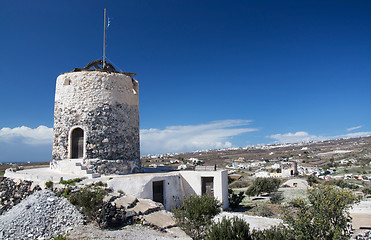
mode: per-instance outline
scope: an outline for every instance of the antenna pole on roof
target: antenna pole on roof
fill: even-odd
[[[105,51],[106,43],[105,45],[106,37],[106,7],[104,10],[104,30],[103,45],[103,64],[102,68],[104,69],[105,67]]]

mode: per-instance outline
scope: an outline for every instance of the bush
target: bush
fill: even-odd
[[[269,217],[274,215],[270,208],[265,205],[260,205],[255,207],[251,210],[254,212],[259,216],[265,217]]]
[[[295,234],[297,239],[301,240],[308,239],[308,236],[314,236],[310,239],[349,239],[350,235],[350,230],[348,224],[350,222],[351,218],[347,209],[354,203],[359,201],[352,191],[340,189],[339,187],[328,185],[320,185],[312,189],[308,189],[308,204],[301,199],[295,200],[295,205],[297,208],[294,215],[286,209],[283,215],[284,221]]]
[[[259,195],[263,193],[269,193],[274,192],[278,190],[280,184],[280,180],[276,178],[256,178],[253,183],[253,185],[248,188],[246,192],[247,195],[250,196],[255,196]]]
[[[309,177],[308,175],[307,181],[310,186],[314,186],[312,185],[317,184],[319,183],[318,178],[312,175],[310,175]]]
[[[239,204],[241,203],[245,196],[244,197],[244,192],[242,192],[242,191],[237,194],[234,193],[232,189],[228,189],[228,194],[229,207],[232,209],[234,209],[238,208]]]
[[[357,189],[360,187],[355,184],[347,182],[341,179],[340,180],[330,179],[332,180],[328,180],[325,184],[326,185],[333,185],[337,186],[341,188]]]
[[[89,189],[85,188],[86,189],[81,189],[79,192],[73,193],[68,198],[71,203],[81,208],[81,209],[87,218],[91,220],[96,218],[98,216],[96,216],[98,208],[102,205],[104,196],[107,194],[104,190],[100,189],[93,191]]]
[[[208,195],[196,196],[192,195],[184,200],[181,206],[173,210],[174,217],[179,227],[180,227],[190,236],[194,239],[200,239],[204,237],[206,233],[212,222],[212,218],[221,212],[221,205],[212,195]]]
[[[230,184],[229,183],[229,188],[243,188],[248,186],[250,184],[246,181],[242,181],[239,180],[235,181]]]
[[[284,198],[283,193],[281,192],[273,192],[275,193],[271,193],[270,197],[270,201],[272,204],[276,204],[281,203]]]
[[[51,181],[47,181],[45,184],[45,186],[46,188],[51,189],[53,186],[53,182]]]
[[[267,229],[258,230],[254,228],[251,234],[253,240],[264,240],[262,239],[271,240],[293,240],[295,239],[294,235],[290,232],[288,228],[283,225],[278,225],[280,226],[273,226]]]
[[[76,178],[74,179],[64,180],[60,180],[59,184],[60,183],[61,184],[74,186],[76,184],[74,183],[80,182],[83,180],[80,178]]]
[[[58,235],[58,236],[53,239],[56,240],[67,240],[70,238],[68,238],[63,235]]]
[[[362,192],[366,195],[370,195],[371,193],[371,187],[366,187],[362,189]]]
[[[252,240],[249,229],[249,224],[247,223],[243,220],[237,217],[231,218],[233,219],[228,219],[224,216],[221,221],[216,223],[213,223],[209,230],[205,239],[210,240],[233,240],[235,239]]]

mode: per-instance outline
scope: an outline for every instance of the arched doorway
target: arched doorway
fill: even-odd
[[[80,128],[74,128],[71,134],[71,158],[74,159],[83,158],[84,140],[84,131]]]

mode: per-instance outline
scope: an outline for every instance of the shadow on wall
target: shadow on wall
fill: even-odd
[[[191,195],[196,195],[196,192],[195,191],[182,175],[180,175],[181,188],[183,188],[183,198],[184,198]]]

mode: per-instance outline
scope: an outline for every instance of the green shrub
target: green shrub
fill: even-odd
[[[280,226],[274,226],[267,229],[259,230],[253,229],[252,234],[251,232],[252,238],[254,240],[294,240],[295,238],[291,231],[286,227],[282,225],[278,225]]]
[[[181,206],[173,210],[174,216],[179,227],[180,227],[190,236],[194,239],[202,239],[205,235],[212,222],[212,218],[221,212],[221,204],[214,197],[210,195],[206,195],[198,196],[191,195],[184,200]]]
[[[318,184],[319,182],[317,177],[312,175],[310,175],[309,177],[308,175],[307,181],[310,186],[313,186],[314,184]]]
[[[348,211],[347,210],[350,206],[359,200],[351,190],[344,190],[338,187],[327,185],[320,185],[312,189],[308,189],[308,204],[301,199],[295,200],[297,208],[294,215],[289,208],[285,210],[283,216],[284,221],[295,234],[297,240],[306,240],[310,236],[315,237],[309,239],[349,239],[350,233],[349,223],[351,219]]]
[[[52,181],[48,181],[45,183],[45,187],[49,189],[51,189],[53,185],[53,182]]]
[[[265,205],[260,205],[255,207],[251,210],[254,212],[259,216],[265,217],[269,217],[274,215],[274,214],[271,210],[270,208]]]
[[[71,192],[71,188],[67,187],[68,188],[65,188],[62,195],[64,196],[62,197],[68,198],[68,196],[69,196]]]
[[[99,181],[97,182],[93,185],[103,187],[107,187],[107,183],[103,183],[102,181]]]
[[[364,187],[362,190],[363,193],[367,195],[370,195],[371,193],[371,187]]]
[[[270,201],[272,204],[276,204],[281,203],[284,198],[283,193],[281,192],[275,192],[271,193],[270,197]]]
[[[60,183],[61,184],[74,186],[76,184],[74,183],[80,182],[83,180],[80,178],[76,178],[74,179],[64,180],[60,180],[59,184]]]
[[[246,181],[243,181],[237,180],[235,181],[230,184],[229,183],[229,188],[244,188],[248,186],[250,184]]]
[[[280,181],[279,179],[275,178],[255,178],[255,179],[252,185],[247,189],[246,194],[249,196],[255,196],[259,195],[263,193],[269,193],[277,191],[281,182]]]
[[[235,209],[238,208],[239,204],[241,203],[245,196],[244,197],[244,192],[242,192],[242,191],[237,194],[234,193],[232,189],[228,189],[228,196],[229,206],[231,209]]]
[[[96,214],[99,207],[103,203],[103,199],[106,194],[105,190],[100,189],[93,191],[89,189],[85,188],[86,189],[80,189],[80,191],[75,193],[72,193],[68,198],[70,202],[74,205],[79,206],[87,218],[91,220],[96,218]]]
[[[236,181],[236,179],[232,178],[229,176],[228,177],[228,184],[230,184]]]
[[[210,240],[236,240],[234,239],[252,240],[249,229],[249,224],[247,223],[243,220],[237,217],[231,218],[233,219],[228,219],[224,216],[220,222],[213,223],[209,230],[205,239]]]
[[[69,240],[69,238],[68,238],[63,235],[58,235],[58,236],[53,239],[56,240]]]
[[[358,185],[345,181],[341,179],[339,180],[332,179],[327,181],[326,181],[325,185],[333,185],[337,186],[341,188],[358,189],[359,187]]]

